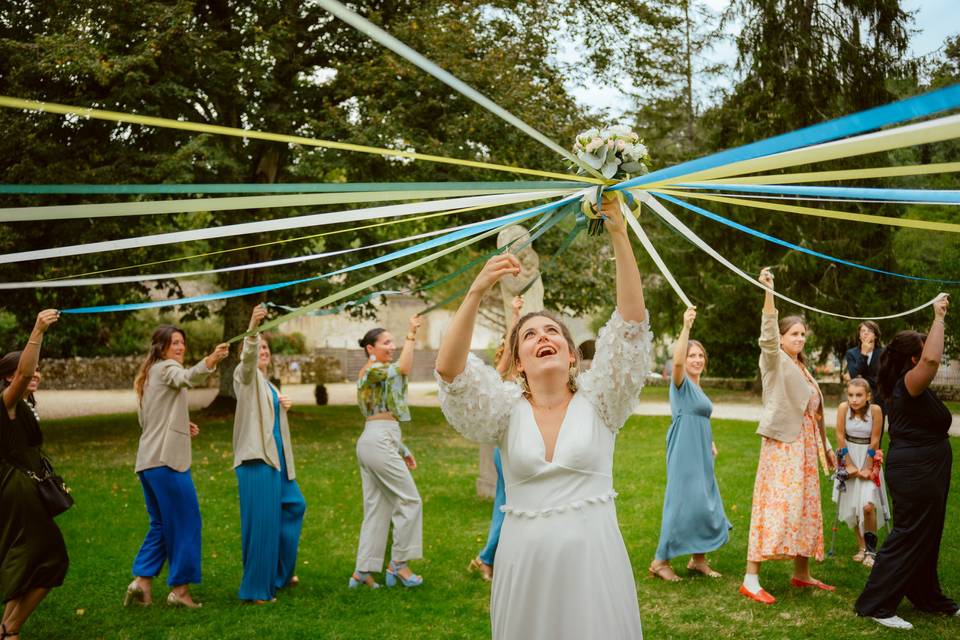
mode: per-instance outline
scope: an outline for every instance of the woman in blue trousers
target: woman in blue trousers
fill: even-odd
[[[186,344],[184,331],[169,325],[162,325],[154,331],[150,350],[135,379],[134,386],[140,402],[138,416],[142,431],[139,443],[135,470],[140,479],[151,525],[133,564],[134,579],[127,588],[123,606],[136,602],[145,605],[152,604],[152,581],[160,572],[165,562],[169,563],[168,584],[172,587],[166,602],[171,606],[198,607],[189,593],[189,584],[201,582],[201,523],[198,499],[190,472],[192,460],[191,440],[199,434],[199,428],[189,420],[187,389],[202,383],[228,354],[229,345],[221,344],[209,355],[190,369],[183,367]]]
[[[273,601],[278,589],[300,583],[294,573],[306,503],[297,483],[287,413],[292,402],[269,382],[269,374],[272,355],[267,341],[262,335],[248,337],[244,340],[240,363],[234,372],[234,389],[238,401],[233,435],[234,465],[239,487],[243,567],[243,577],[238,595],[240,599],[258,604]],[[266,314],[266,308],[259,304],[252,312],[249,329],[254,332]]]

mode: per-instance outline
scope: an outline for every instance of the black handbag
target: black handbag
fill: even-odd
[[[51,518],[56,517],[70,508],[74,503],[70,488],[65,483],[61,476],[56,474],[48,458],[41,456],[43,467],[43,476],[38,475],[32,471],[23,470],[26,476],[35,482],[41,501]]]

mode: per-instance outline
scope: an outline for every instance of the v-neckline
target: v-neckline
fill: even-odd
[[[572,404],[578,394],[574,393],[571,397],[568,403],[558,428],[553,450],[553,454],[548,461],[546,457],[546,445],[542,431],[536,417],[533,404],[528,398],[524,398],[529,408],[533,424],[540,441],[542,452],[540,458],[547,464],[552,465],[556,459],[560,442],[560,438],[565,429],[566,421]]]

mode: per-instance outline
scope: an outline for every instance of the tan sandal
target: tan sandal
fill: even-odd
[[[648,569],[649,576],[652,578],[656,577],[668,582],[678,582],[683,579],[679,576],[678,576],[668,562],[664,562],[657,567],[655,560]]]
[[[865,557],[866,551],[865,547],[861,547],[857,553],[851,557],[853,561],[858,563],[862,563]]]
[[[719,578],[723,575],[713,569],[712,569],[706,561],[701,564],[697,564],[691,559],[687,565],[687,570],[698,572],[710,578]]]
[[[482,561],[478,557],[471,560],[468,566],[468,572],[478,572],[482,579],[487,582],[491,582],[493,575],[493,568]]]
[[[867,552],[862,562],[865,567],[872,568],[875,563],[875,554]]]

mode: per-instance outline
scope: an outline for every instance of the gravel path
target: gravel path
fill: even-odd
[[[106,414],[136,412],[137,400],[133,390],[74,390],[54,391],[41,389],[37,394],[38,410],[43,418],[53,419]],[[758,422],[761,408],[760,403],[714,403],[713,418],[728,419]],[[438,401],[436,384],[431,382],[414,382],[409,385],[409,403],[414,406],[438,406]],[[356,386],[350,383],[326,384],[330,405],[353,405],[356,401]],[[314,404],[313,385],[286,385],[283,391],[291,396],[295,404]],[[641,393],[641,402],[637,414],[651,416],[670,416],[669,403],[664,401],[644,401]],[[204,389],[188,390],[190,407],[195,410],[206,406],[216,395],[217,389]],[[951,435],[960,437],[960,415],[954,414]],[[835,411],[826,411],[826,425],[835,427]]]

